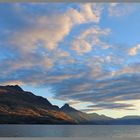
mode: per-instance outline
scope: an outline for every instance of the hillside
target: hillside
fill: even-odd
[[[75,123],[75,121],[69,116],[63,112],[59,110],[59,107],[53,105],[46,99],[42,97],[34,95],[33,93],[25,91],[18,86],[17,85],[15,86],[0,86],[0,123],[32,123],[55,124]]]
[[[110,120],[111,122],[112,118],[110,118],[104,115],[99,115],[95,113],[90,114],[84,113],[71,107],[67,104],[65,104],[65,105],[61,107],[61,111],[65,112],[67,114],[72,118],[79,124],[79,123],[82,124],[108,124],[109,122]]]

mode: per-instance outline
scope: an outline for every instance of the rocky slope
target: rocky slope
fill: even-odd
[[[17,85],[15,86],[0,86],[0,123],[32,123],[55,124],[62,124],[69,123],[67,124],[75,123],[75,121],[69,116],[63,112],[59,110],[59,107],[53,105],[46,99],[42,97],[34,95],[33,93],[25,91],[18,86]]]

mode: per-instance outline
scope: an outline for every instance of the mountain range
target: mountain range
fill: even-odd
[[[60,109],[57,105],[53,105],[45,98],[36,95],[31,92],[25,91],[19,86],[18,85],[12,86],[14,85],[9,85],[5,86],[0,86],[0,124],[73,124],[78,125],[78,124],[99,125],[110,125],[114,124],[118,125],[125,124],[140,124],[140,116],[126,116],[122,118],[116,119],[111,118],[104,115],[99,115],[95,113],[89,114],[83,112],[75,109],[68,104],[64,104]]]

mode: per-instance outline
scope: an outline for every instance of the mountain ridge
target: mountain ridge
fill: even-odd
[[[54,105],[51,104],[47,99],[40,96],[37,96],[32,93],[28,91],[25,91],[16,86],[0,86],[0,123],[24,123],[37,123],[56,124],[64,124],[66,123],[71,124],[76,122],[71,118],[71,117],[60,111],[58,106]]]
[[[35,95],[31,92],[27,91],[24,91],[20,86],[16,85],[9,85],[5,86],[0,86],[0,124],[77,124],[83,124],[100,125],[104,124],[109,125],[116,124],[114,125],[127,124],[140,124],[140,116],[123,116],[125,117],[115,119],[104,115],[99,115],[96,113],[87,114],[72,107],[68,104],[67,103],[65,104],[60,108],[57,106],[50,103],[47,98]]]

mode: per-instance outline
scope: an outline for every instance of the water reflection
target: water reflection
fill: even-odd
[[[121,125],[115,126],[111,125],[109,126],[99,125],[101,126],[91,125],[69,125],[1,125],[0,128],[0,136],[3,137],[139,137],[140,139],[140,126],[119,126]]]

